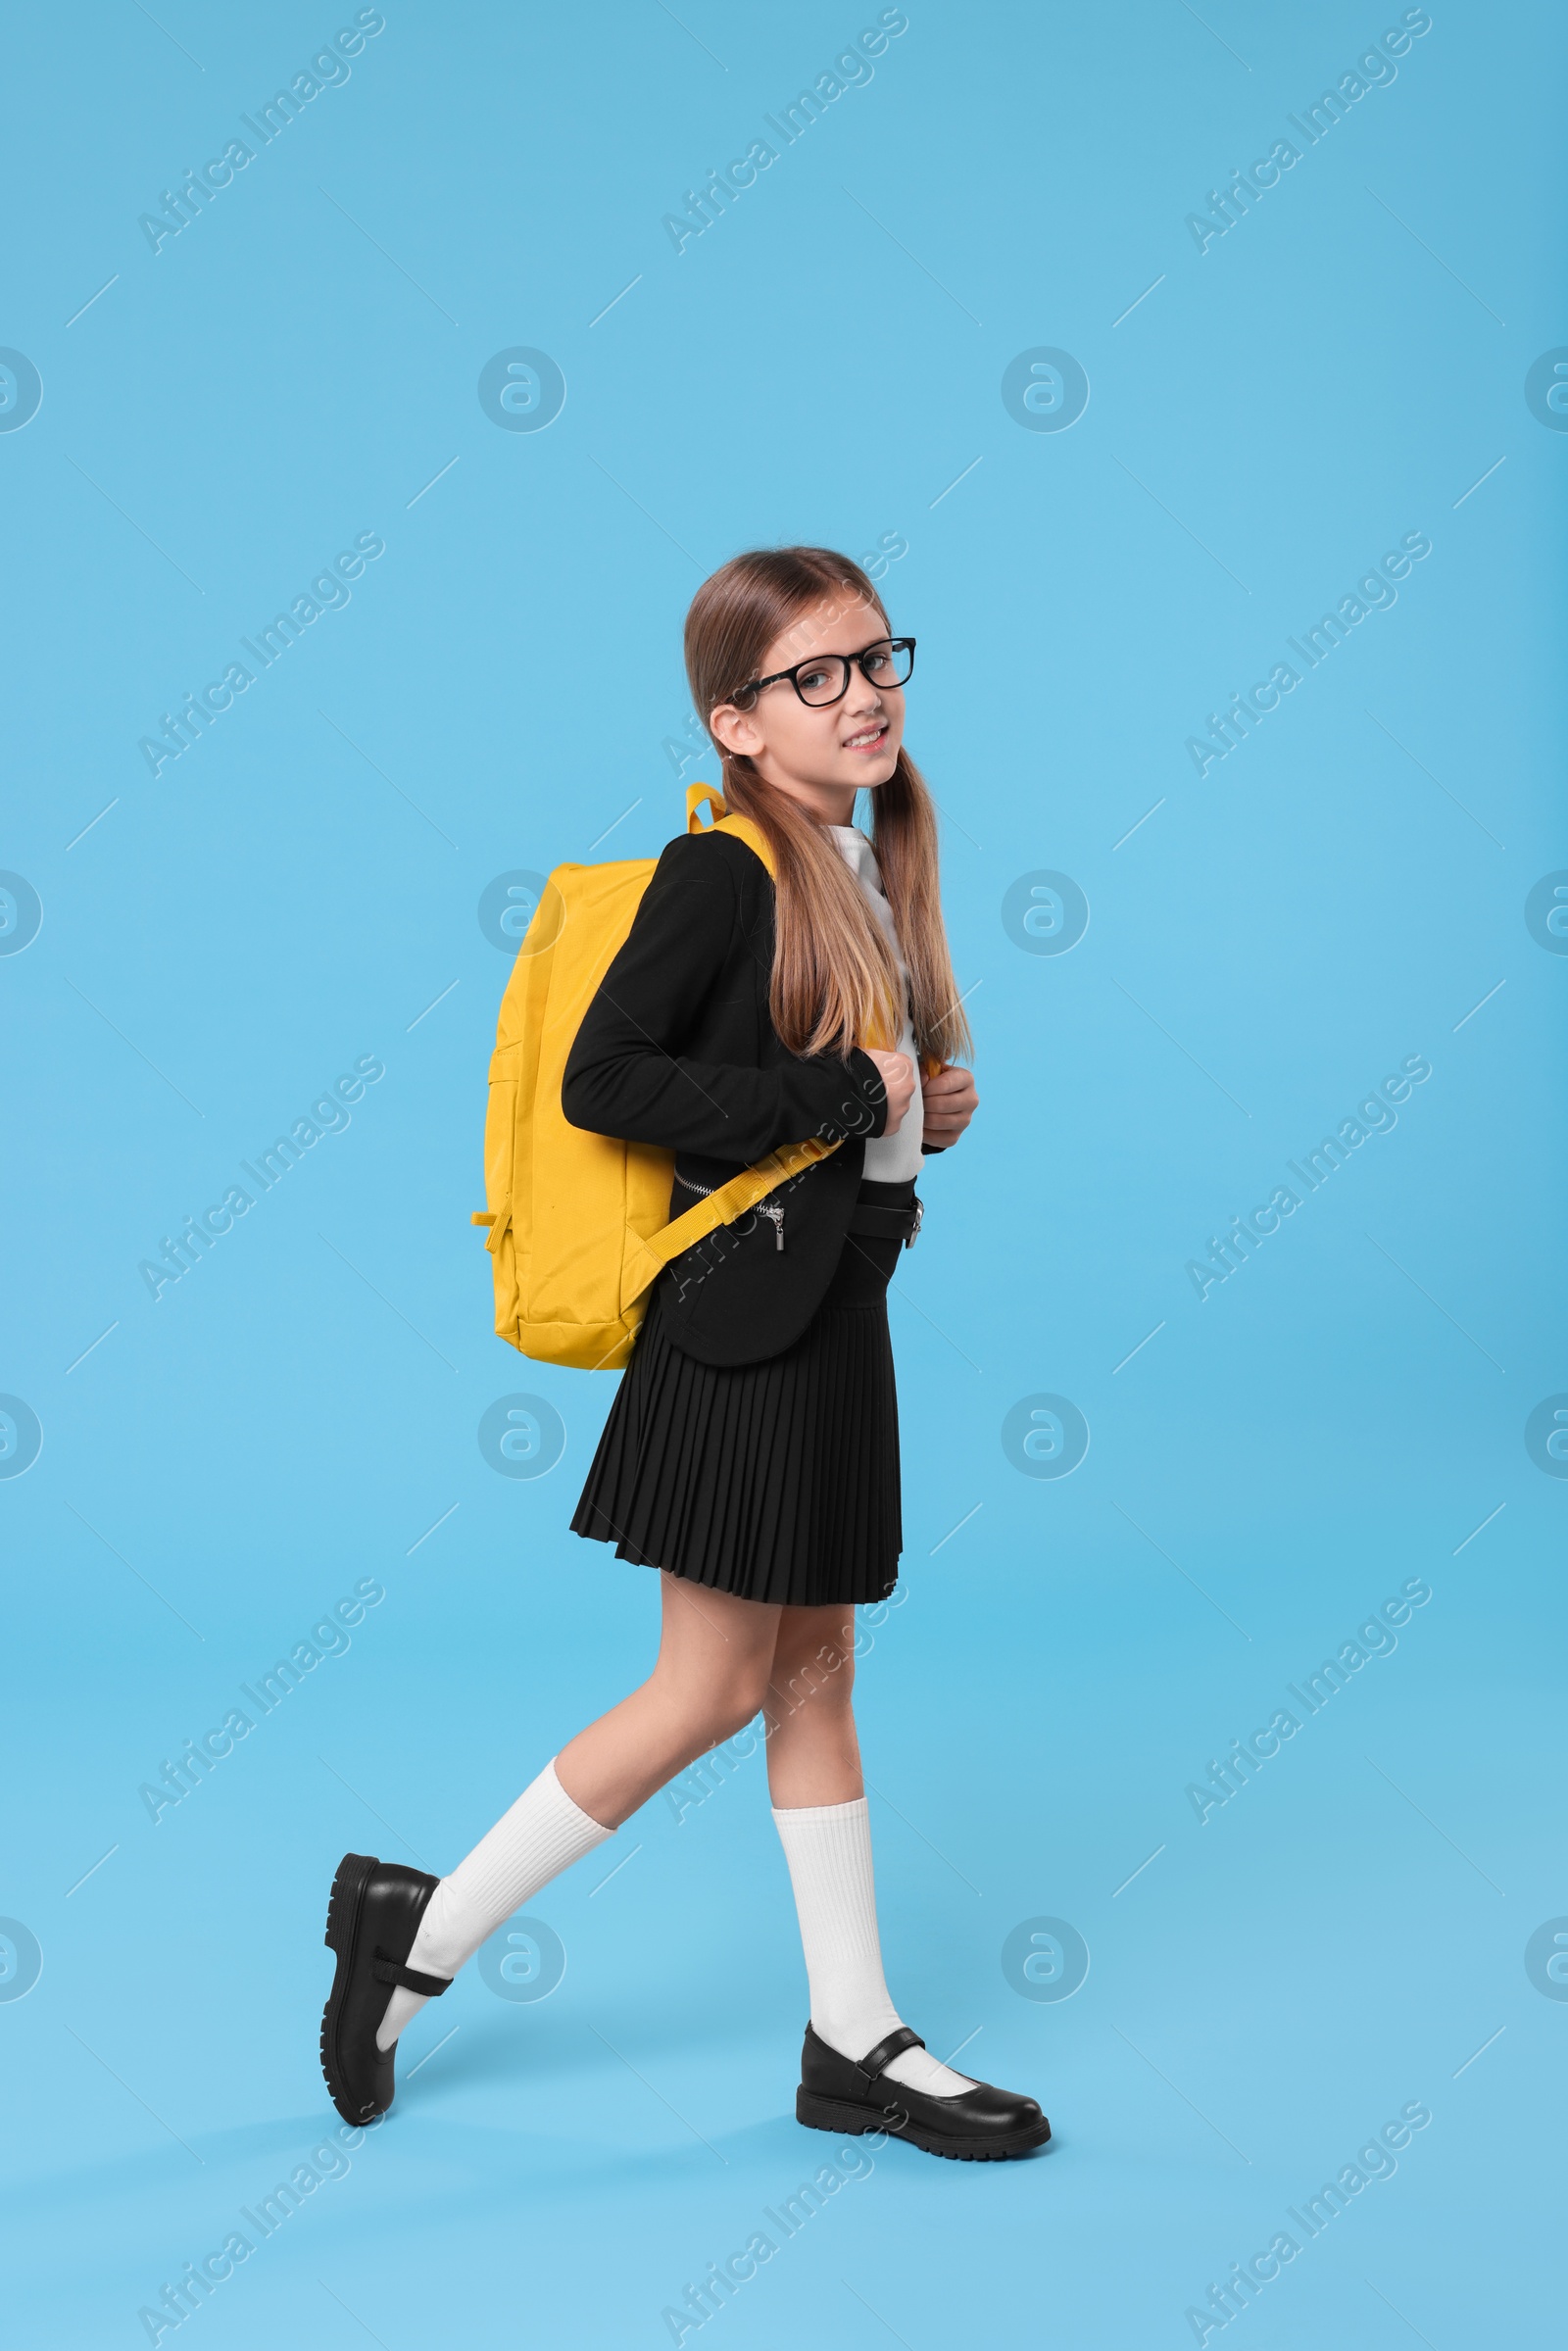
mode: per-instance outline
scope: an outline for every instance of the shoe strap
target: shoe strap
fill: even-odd
[[[857,2069],[869,2082],[885,2072],[887,2064],[895,2057],[909,2048],[926,2046],[921,2036],[906,2026],[902,2026],[888,2035],[857,2063]]]
[[[449,1986],[453,1979],[443,1979],[412,1969],[389,1959],[377,1944],[370,1975],[380,1984],[403,1987],[427,1996],[440,1996]]]

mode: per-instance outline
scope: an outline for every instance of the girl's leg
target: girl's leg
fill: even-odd
[[[409,1955],[410,1969],[439,1977],[451,1977],[506,1919],[571,1862],[600,1842],[679,1770],[750,1721],[763,1703],[780,1611],[662,1574],[662,1625],[659,1657],[650,1679],[573,1739],[431,1895]],[[401,1986],[394,1989],[376,2037],[379,2048],[388,2049],[425,1998]]]
[[[854,1606],[782,1607],[776,1633],[765,1707],[769,1788],[775,1808],[822,1807],[863,1798],[863,1785],[852,1698],[855,1668],[856,1622]]]
[[[613,1830],[683,1767],[751,1721],[762,1704],[771,1670],[780,1607],[738,1597],[662,1573],[662,1627],[659,1657],[648,1681],[575,1737],[557,1757],[563,1786],[585,1811]]]
[[[881,1964],[868,1820],[853,1708],[855,1624],[853,1607],[785,1608],[780,1613],[766,1708],[769,1783],[775,1821],[790,1869],[808,1976],[812,2029],[829,2047],[857,2062],[903,2024],[888,1992]],[[931,2097],[957,2096],[974,2084],[921,2049],[907,2049],[884,2068],[890,2078]]]

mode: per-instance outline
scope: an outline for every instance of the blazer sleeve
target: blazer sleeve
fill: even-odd
[[[564,1113],[571,1124],[612,1137],[748,1163],[776,1148],[821,1134],[827,1140],[881,1135],[888,1115],[886,1090],[873,1060],[857,1047],[845,1060],[832,1053],[792,1057],[779,1067],[765,1069],[695,1059],[683,1051],[714,988],[721,982],[739,935],[740,892],[734,865],[698,836],[680,836],[665,849],[641,902],[630,932],[588,1007],[565,1063],[562,1094]]]

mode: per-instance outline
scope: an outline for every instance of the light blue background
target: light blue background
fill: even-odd
[[[478,1206],[486,1051],[507,967],[475,914],[497,873],[659,849],[681,822],[682,614],[702,575],[750,543],[907,544],[884,579],[893,625],[921,639],[908,733],[939,803],[953,954],[979,1041],[977,1124],[925,1177],[926,1229],[893,1295],[906,1457],[905,1602],[877,1633],[860,1681],[890,1983],[934,2049],[1044,2100],[1057,2139],[1035,2163],[960,2169],[888,2147],[702,2333],[736,2350],[1025,2340],[1095,2351],[1194,2341],[1185,2313],[1410,2100],[1433,2122],[1236,2323],[1251,2351],[1538,2339],[1568,2012],[1526,1978],[1526,1939],[1568,1906],[1556,1834],[1562,1486],[1526,1454],[1526,1415],[1567,1384],[1560,1224],[1563,962],[1527,932],[1525,895],[1568,858],[1561,796],[1561,438],[1526,408],[1526,368],[1564,340],[1554,13],[1443,5],[1397,70],[1203,254],[1183,222],[1400,14],[1138,0],[1113,12],[924,3],[856,86],[678,256],[661,221],[876,17],[831,8],[405,9],[184,231],[152,253],[137,221],[332,33],[330,11],[105,4],[9,30],[11,267],[0,337],[41,371],[41,410],[0,445],[8,528],[5,864],[40,894],[43,929],[1,967],[10,1151],[3,1387],[39,1415],[43,1453],[1,1492],[11,1657],[1,1908],[39,1937],[43,1976],[1,2014],[16,2340],[103,2350],[334,2124],[316,2064],[325,1887],[345,1846],[448,1869],[569,1734],[647,1670],[656,1582],[566,1528],[613,1384],[518,1360],[492,1338]],[[660,2314],[833,2152],[791,2119],[805,1976],[758,1756],[680,1821],[662,1796],[534,1906],[569,1953],[548,2002],[499,2000],[473,1971],[408,2033],[396,2115],[187,2324],[208,2346],[668,2342]],[[1408,531],[1434,552],[1241,747],[1200,780],[1183,743]],[[1433,1075],[1240,1273],[1200,1301],[1183,1267],[1408,1054]],[[1433,1598],[1242,1794],[1200,1826],[1183,1790],[1410,1577]],[[195,1793],[153,1825],[136,1791],[362,1578],[386,1599]],[[385,1078],[156,1305],[136,1267],[363,1054]],[[137,743],[363,531],[386,554],[157,781]],[[568,392],[548,431],[499,431],[475,395],[484,363],[517,344],[552,355]],[[564,1457],[539,1481],[497,1477],[475,1442],[481,1413],[520,1390],[562,1414]],[[1021,430],[1000,397],[1007,363],[1039,345],[1074,354],[1092,392],[1070,431]],[[1071,1398],[1092,1442],[1066,1480],[1020,1476],[1000,1442],[1008,1409],[1038,1392]],[[1007,1934],[1040,1915],[1071,1922],[1093,1960],[1070,2001],[1020,1998],[1000,1964]],[[1023,954],[1001,922],[1006,890],[1038,868],[1071,875],[1092,915],[1069,955]]]

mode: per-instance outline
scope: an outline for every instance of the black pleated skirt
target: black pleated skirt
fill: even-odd
[[[707,1366],[682,1352],[667,1337],[662,1307],[667,1277],[661,1277],[603,1431],[571,1526],[579,1536],[614,1543],[617,1556],[747,1598],[798,1606],[870,1603],[888,1596],[897,1582],[902,1537],[898,1403],[885,1296],[903,1245],[880,1237],[850,1236],[820,1307],[796,1344],[774,1358],[734,1368]],[[910,1197],[913,1185],[863,1187],[862,1198]]]

